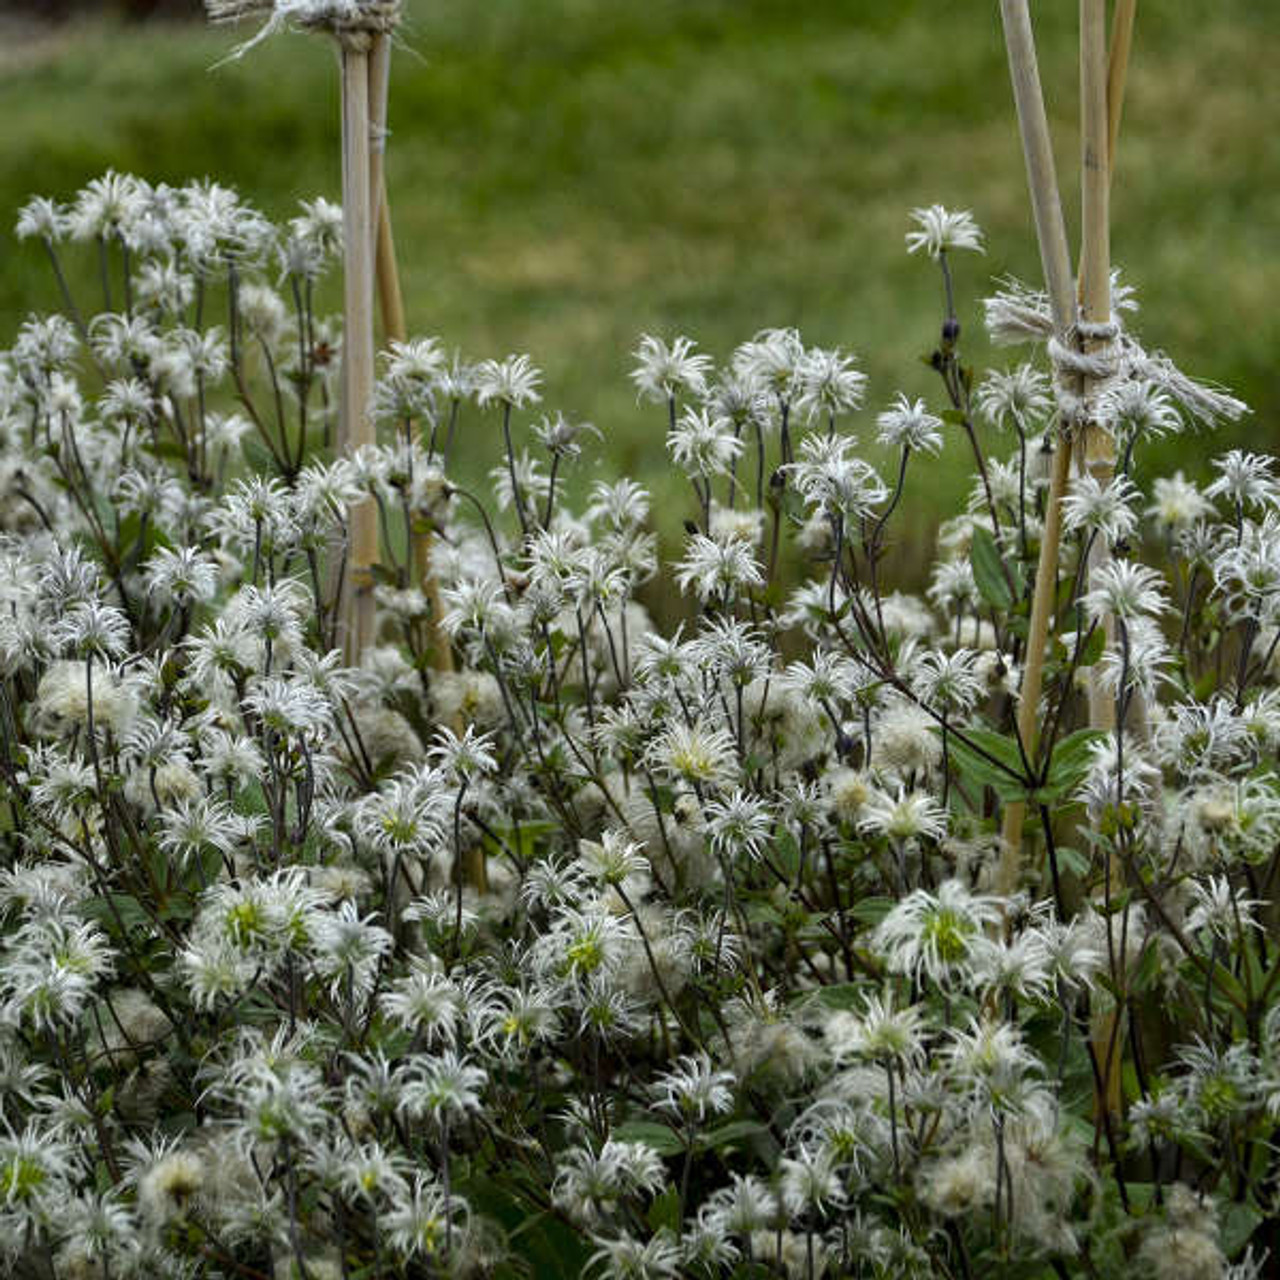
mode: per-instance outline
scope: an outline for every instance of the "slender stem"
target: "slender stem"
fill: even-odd
[[[895,1183],[901,1183],[901,1167],[899,1145],[896,1100],[896,1089],[894,1073],[894,1059],[890,1057],[885,1060],[885,1067],[888,1084],[888,1098],[890,1118],[891,1138]]]
[[[452,948],[452,965],[457,963],[461,953],[464,875],[464,864],[461,837],[461,816],[464,797],[467,789],[467,780],[464,776],[460,782],[454,805],[453,820],[454,853],[455,907],[454,934]]]
[[[286,1136],[282,1141],[282,1158],[285,1172],[288,1209],[288,1228],[290,1243],[301,1280],[310,1280],[310,1273],[307,1267],[300,1234],[297,1206],[297,1165],[291,1154],[291,1140]]]
[[[529,523],[517,474],[512,440],[510,430],[511,404],[507,401],[503,405],[502,427],[513,501],[520,524],[523,538],[527,539],[529,535]]]
[[[110,313],[113,309],[109,273],[108,243],[105,231],[97,237],[99,273],[104,299],[104,310]]]
[[[54,242],[47,236],[42,238],[53,272],[69,316],[85,347],[91,351],[88,331],[68,285]],[[99,363],[94,355],[95,364]],[[103,372],[99,364],[99,373]]]

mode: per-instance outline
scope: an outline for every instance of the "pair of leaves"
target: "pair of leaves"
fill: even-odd
[[[951,757],[962,775],[984,786],[990,786],[1000,800],[1015,801],[1029,798],[1035,803],[1052,803],[1069,794],[1083,778],[1093,757],[1094,745],[1107,736],[1099,730],[1084,729],[1073,733],[1056,744],[1043,782],[1030,775],[1015,740],[988,730],[966,728],[963,741],[953,735],[947,740]]]
[[[681,1154],[687,1148],[684,1139],[668,1125],[653,1121],[636,1120],[624,1123],[615,1127],[612,1136],[618,1141],[642,1143],[664,1157]],[[697,1151],[718,1150],[766,1132],[766,1125],[754,1120],[729,1121],[695,1137],[694,1146]]]

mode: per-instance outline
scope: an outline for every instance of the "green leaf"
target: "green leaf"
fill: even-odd
[[[1090,859],[1079,850],[1069,846],[1058,846],[1055,850],[1060,870],[1082,879],[1087,876],[1090,868]]]
[[[522,823],[518,828],[513,825],[496,826],[495,831],[517,855],[521,859],[527,861],[539,855],[541,840],[548,835],[559,830],[557,823],[534,820]],[[483,843],[495,855],[501,853],[501,846],[486,836]]]
[[[1126,1191],[1131,1205],[1145,1212],[1150,1211],[1154,1203],[1155,1184],[1151,1182],[1142,1182],[1126,1180]]]
[[[781,505],[783,513],[790,522],[797,524],[804,524],[808,513],[804,500],[796,490],[789,488],[782,493]],[[776,506],[776,500],[770,497],[770,505]]]
[[[170,877],[170,865],[168,857],[160,848],[152,846],[145,855],[146,861],[152,880],[157,887],[163,892],[167,889]]]
[[[1097,626],[1093,630],[1083,648],[1077,665],[1082,668],[1090,667],[1096,664],[1101,658],[1105,649],[1106,641],[1106,634],[1104,628]]]
[[[1148,944],[1143,951],[1132,981],[1132,989],[1136,992],[1146,991],[1154,987],[1159,978],[1161,966],[1159,949],[1154,945]]]
[[[983,599],[998,609],[1007,610],[1013,606],[1014,598],[1005,574],[1003,560],[991,532],[978,525],[973,531],[970,552],[970,557],[976,584]]]
[[[1047,779],[1050,788],[1059,791],[1065,791],[1074,788],[1084,777],[1092,760],[1094,746],[1107,738],[1105,731],[1091,729],[1081,729],[1056,743],[1053,749]]]
[[[895,900],[887,897],[869,896],[855,902],[848,913],[861,923],[874,926],[882,920],[895,905]],[[828,991],[834,988],[823,988]]]
[[[649,1147],[661,1155],[673,1155],[681,1153],[685,1148],[684,1142],[674,1131],[664,1124],[650,1121],[630,1121],[615,1127],[611,1136],[618,1141],[640,1143]]]
[[[1005,618],[1005,628],[1006,636],[1016,637],[1024,641],[1028,638],[1029,630],[1029,620],[1025,612],[1024,602],[1019,602],[1014,613]]]
[[[188,460],[188,453],[186,447],[176,440],[169,438],[165,438],[153,443],[148,442],[143,445],[146,451],[159,458],[173,460],[185,464]]]
[[[812,996],[826,1008],[839,1011],[854,1011],[862,1008],[865,1000],[865,988],[855,983],[840,983],[819,988]]]
[[[772,848],[771,858],[775,866],[790,879],[794,879],[799,867],[800,852],[799,845],[794,835],[788,830],[783,830],[776,835]]]
[[[325,442],[327,429],[323,423],[307,430],[305,450],[303,462],[331,464],[335,456],[335,451],[332,445]]]
[[[961,774],[983,785],[992,787],[999,798],[1006,800],[1023,799],[1032,787],[1032,781],[1026,777],[1016,742],[993,732],[979,729],[966,729],[964,742],[953,734],[948,737],[948,746],[951,758]]]
[[[785,912],[770,898],[763,898],[746,902],[743,908],[746,918],[752,923],[771,925],[779,925],[783,923],[785,918]]]
[[[245,459],[252,471],[259,474],[272,475],[276,474],[278,469],[271,452],[257,439],[248,435],[241,437],[240,445]]]
[[[1244,989],[1235,975],[1219,961],[1214,967],[1212,975],[1214,984],[1222,995],[1237,1008],[1245,1008],[1248,1004]]]
[[[1226,1207],[1222,1216],[1221,1229],[1221,1243],[1223,1251],[1229,1260],[1244,1249],[1254,1232],[1265,1218],[1254,1206],[1247,1203],[1230,1202]]]
[[[115,927],[118,919],[127,931],[139,930],[148,932],[151,927],[150,918],[136,898],[127,894],[113,892],[106,895],[100,895],[87,899],[81,903],[80,910],[91,919],[109,928]]]
[[[464,1183],[458,1189],[473,1209],[497,1224],[509,1243],[519,1242],[511,1257],[497,1266],[493,1273],[494,1280],[525,1280],[529,1275],[549,1278],[578,1276],[584,1272],[588,1257],[582,1237],[548,1212],[541,1212],[532,1201],[516,1187],[507,1187],[487,1178],[473,1183]]]
[[[665,1227],[678,1235],[680,1226],[680,1196],[678,1187],[673,1184],[653,1201],[646,1216],[649,1227],[655,1231]]]
[[[697,1145],[702,1149],[713,1150],[720,1150],[734,1144],[739,1144],[742,1139],[752,1138],[768,1132],[766,1124],[753,1120],[739,1120],[727,1122],[713,1129],[706,1134],[699,1137]]]
[[[199,890],[198,882],[186,892],[169,894],[158,910],[159,919],[166,921],[187,921],[193,919],[195,912],[195,897]],[[222,870],[221,860],[216,851],[207,852],[202,857],[202,861],[214,867],[214,872],[206,877],[205,883],[215,882],[218,872]]]

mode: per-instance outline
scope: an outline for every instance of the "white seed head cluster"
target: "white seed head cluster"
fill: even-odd
[[[369,406],[377,442],[335,453],[343,333],[315,307],[342,249],[342,210],[318,199],[277,225],[214,181],[170,187],[109,173],[66,201],[31,200],[16,230],[61,267],[69,240],[102,251],[103,280],[66,279],[78,310],[18,323],[0,351],[0,1276],[600,1274],[606,1276],[1093,1274],[1126,1259],[1152,1277],[1262,1275],[1243,1232],[1273,1198],[1280,1073],[1275,870],[1280,837],[1280,492],[1270,457],[1234,450],[1205,475],[1154,477],[1133,462],[1149,438],[1235,409],[1121,333],[1116,376],[1095,405],[1118,439],[1118,474],[1072,480],[1034,735],[1016,731],[1036,569],[1050,520],[1046,446],[1062,392],[1035,360],[978,378],[953,378],[950,326],[936,395],[875,394],[848,348],[808,345],[796,328],[763,328],[720,360],[685,336],[641,336],[631,379],[690,501],[683,539],[664,543],[670,512],[633,479],[570,479],[600,432],[543,404],[544,377],[529,354],[471,361],[432,336],[389,344]],[[889,581],[908,517],[912,481],[946,446],[949,423],[981,446],[978,474],[906,593]],[[358,507],[379,520],[372,642],[357,656],[345,623]],[[953,253],[984,246],[970,214],[917,209],[907,244],[952,286]],[[989,312],[1003,339],[1047,338],[1045,299],[1010,285]],[[487,422],[503,453],[484,493],[459,478],[455,439]],[[332,30],[380,16],[361,4],[306,1],[271,14]],[[1011,806],[1023,806],[1023,851],[1003,847],[999,831]],[[1089,700],[1113,712],[1089,729]]]

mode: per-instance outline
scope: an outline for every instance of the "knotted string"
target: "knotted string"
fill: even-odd
[[[344,49],[354,52],[367,52],[375,36],[392,34],[399,20],[402,0],[204,0],[210,22],[227,23],[265,15],[266,21],[256,35],[234,49],[226,60],[237,59],[271,36],[289,28],[328,33],[335,37]]]
[[[1192,418],[1212,428],[1223,421],[1236,421],[1251,410],[1247,404],[1226,392],[1181,372],[1167,354],[1147,352],[1132,334],[1120,328],[1116,322],[1096,323],[1078,320],[1063,340],[1056,337],[1048,296],[1015,280],[1004,280],[1000,292],[984,300],[985,321],[991,341],[998,346],[1045,342],[1055,373],[1055,391],[1064,426],[1069,430],[1096,413],[1104,420],[1100,396],[1122,381],[1148,381],[1178,401]],[[1112,299],[1115,312],[1137,309],[1132,288],[1119,284],[1113,272]],[[1087,400],[1075,392],[1071,384],[1081,376],[1103,386],[1091,386]],[[1108,344],[1101,350],[1085,353],[1078,348],[1081,340]]]
[[[1105,415],[1098,413],[1098,407],[1121,372],[1121,350],[1117,340],[1121,329],[1116,322],[1093,322],[1077,319],[1064,341],[1051,333],[1046,347],[1054,372],[1054,388],[1061,424],[1067,434],[1084,425],[1099,423]],[[1079,345],[1087,342],[1104,344],[1097,349],[1085,352]],[[1077,379],[1082,389],[1076,391]]]

